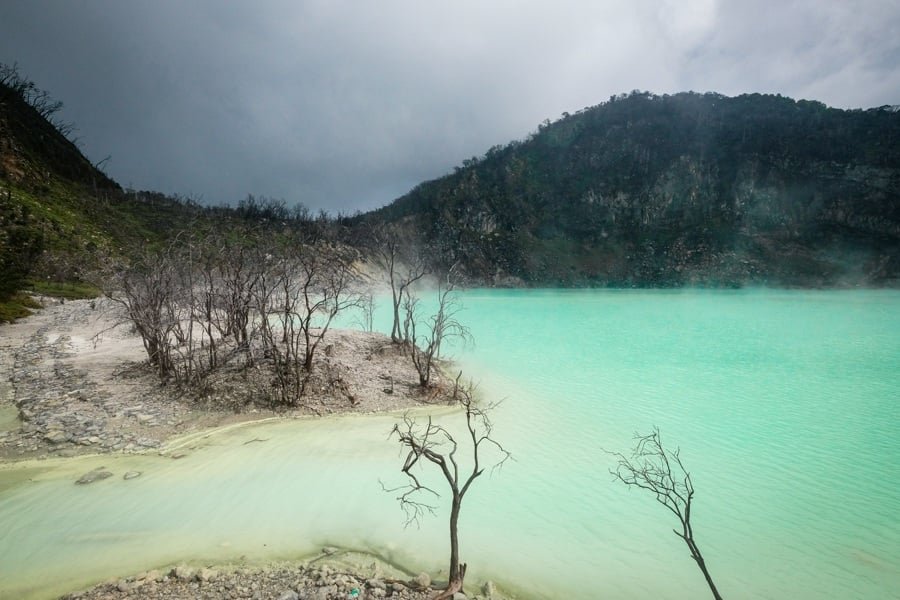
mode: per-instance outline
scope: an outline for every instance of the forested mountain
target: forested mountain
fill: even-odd
[[[468,160],[452,174],[424,184],[366,218],[405,223],[431,246],[433,258],[445,264],[457,261],[473,279],[489,284],[655,286],[764,284],[810,286],[855,285],[897,285],[900,274],[900,115],[895,107],[848,111],[829,108],[818,102],[755,94],[736,97],[690,93],[661,96],[635,92],[541,125],[527,140],[491,148],[484,157]]]
[[[474,284],[549,286],[795,285],[799,286],[896,285],[900,282],[900,114],[895,107],[845,111],[814,102],[757,94],[734,97],[689,93],[666,96],[635,92],[541,125],[528,139],[490,148],[483,157],[467,160],[450,175],[422,184],[383,209],[352,219],[318,217],[316,227],[334,229],[333,235],[350,244],[369,238],[367,227],[377,221],[401,224],[400,230],[419,244],[436,269],[456,263]],[[302,206],[290,213],[282,202],[247,200],[236,209],[212,208],[150,192],[125,191],[87,160],[68,136],[70,128],[56,119],[60,105],[12,68],[0,67],[0,298],[20,286],[26,276],[72,281],[93,265],[145,245],[159,244],[187,226],[223,227],[236,220],[245,223],[313,222]]]

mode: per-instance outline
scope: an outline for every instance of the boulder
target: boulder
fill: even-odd
[[[81,485],[88,484],[111,477],[113,474],[105,469],[105,467],[100,467],[85,474],[74,483]]]
[[[429,575],[425,572],[421,572],[420,574],[415,577],[414,582],[419,588],[428,588],[431,584],[431,579]]]
[[[147,582],[152,581],[162,581],[162,573],[158,570],[153,570],[147,571],[136,576],[134,580]]]
[[[372,589],[377,589],[386,590],[386,586],[385,582],[379,579],[370,579],[366,581],[366,586]]]
[[[49,442],[56,444],[61,443],[67,441],[68,437],[64,431],[58,430],[51,430],[44,435],[44,439]]]
[[[190,581],[194,579],[195,575],[195,571],[193,568],[183,565],[179,565],[172,570],[171,575],[177,579],[181,581]]]
[[[318,588],[309,596],[310,600],[328,600],[332,595],[336,595],[338,592],[336,587],[332,586],[327,586]]]

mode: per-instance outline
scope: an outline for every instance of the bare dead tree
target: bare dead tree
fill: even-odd
[[[419,298],[407,286],[403,303],[404,320],[403,325],[403,339],[407,344],[413,364],[418,374],[421,388],[426,388],[431,385],[431,380],[434,367],[440,356],[442,343],[451,338],[458,338],[466,342],[471,340],[469,329],[460,322],[456,317],[460,309],[455,292],[455,282],[454,269],[451,268],[444,281],[439,284],[437,292],[438,300],[438,311],[426,318],[422,317]]]
[[[401,306],[411,286],[424,277],[428,272],[423,251],[407,242],[405,233],[398,226],[380,225],[372,229],[371,236],[376,262],[384,270],[387,281],[391,287],[393,316],[391,339],[396,345],[403,342],[401,327]]]
[[[202,370],[195,361],[197,357],[195,353],[198,341],[202,346],[206,331],[199,332],[199,339],[195,340],[196,326],[200,320],[196,282],[197,270],[196,265],[198,249],[193,236],[185,233],[183,242],[177,238],[175,244],[181,244],[173,248],[176,268],[175,272],[180,281],[175,288],[175,292],[170,305],[172,316],[172,332],[177,344],[170,346],[173,351],[178,354],[179,360],[173,363],[173,372],[179,382],[195,381]]]
[[[694,491],[690,473],[686,471],[680,457],[680,449],[667,450],[663,447],[658,428],[654,427],[652,433],[645,435],[634,435],[636,443],[630,458],[618,453],[611,453],[619,459],[616,469],[611,471],[616,479],[628,485],[649,491],[654,495],[657,502],[664,506],[678,518],[682,530],[673,529],[674,533],[686,543],[693,558],[702,572],[715,600],[722,600],[707,568],[705,561],[695,541],[691,523],[691,514]]]
[[[218,245],[217,252],[220,284],[217,301],[224,314],[221,333],[223,337],[231,336],[238,349],[247,353],[248,359],[252,359],[249,346],[251,338],[257,325],[251,318],[255,290],[265,268],[265,252],[259,242],[261,234],[257,231],[250,230],[242,232],[240,241],[231,241],[226,238]]]
[[[467,432],[466,448],[471,456],[471,469],[461,466],[457,456],[460,445],[447,428],[428,419],[427,424],[422,425],[408,415],[404,416],[403,423],[395,424],[391,436],[396,435],[402,449],[408,451],[401,470],[408,478],[408,485],[386,490],[401,493],[397,498],[407,517],[407,525],[417,522],[426,512],[434,515],[435,507],[419,499],[423,493],[440,496],[435,490],[423,484],[415,470],[422,460],[437,467],[451,490],[451,507],[449,519],[450,547],[450,562],[448,588],[434,599],[445,600],[463,589],[467,565],[460,562],[458,525],[462,502],[471,485],[484,472],[483,457],[484,447],[491,447],[495,454],[491,469],[499,467],[512,456],[501,444],[492,437],[493,427],[488,415],[493,406],[478,407],[473,397],[474,388],[471,384],[457,389],[457,400],[464,410]]]
[[[251,309],[256,318],[261,357],[263,361],[277,358],[275,326],[273,322],[277,304],[276,294],[279,280],[282,275],[280,261],[276,256],[266,254],[256,266],[258,279],[251,293],[252,300]],[[254,354],[254,348],[250,344],[249,353]],[[251,356],[250,362],[255,364],[257,359]]]
[[[299,282],[299,262],[296,249],[289,256],[286,250],[270,257],[255,292],[255,309],[259,316],[260,338],[264,357],[273,363],[274,370],[274,388],[282,403],[296,404],[302,394],[304,378],[300,358],[302,339],[297,322],[302,316],[302,291]]]
[[[360,326],[362,330],[370,333],[374,331],[374,316],[376,305],[374,296],[370,291],[365,291],[360,296],[360,302],[359,306],[361,314],[353,321]]]
[[[0,100],[9,95],[17,96],[21,100],[33,108],[65,137],[71,140],[70,136],[74,130],[74,126],[59,119],[57,114],[63,109],[63,102],[53,99],[49,92],[40,88],[32,81],[20,73],[17,62],[11,65],[0,63]]]
[[[148,361],[162,381],[172,380],[178,385],[199,385],[216,365],[216,352],[215,337],[208,324],[209,315],[204,304],[205,290],[199,284],[199,278],[203,271],[199,266],[200,245],[189,235],[179,236],[167,247],[159,251],[144,250],[127,266],[121,265],[100,284],[107,296],[124,309],[126,319],[140,336],[148,357]]]
[[[356,274],[351,262],[336,249],[326,244],[310,245],[298,243],[285,245],[269,258],[254,287],[255,309],[258,315],[259,332],[264,355],[275,363],[275,386],[284,403],[296,404],[305,393],[308,380],[313,370],[316,353],[335,318],[342,312],[360,304],[360,296],[353,286]]]
[[[162,380],[172,380],[177,384],[199,386],[213,370],[219,367],[221,350],[230,345],[226,339],[226,323],[231,320],[230,308],[220,297],[228,291],[222,275],[222,255],[218,237],[212,234],[202,235],[186,230],[178,234],[169,246],[157,251],[143,250],[127,265],[116,265],[101,284],[107,296],[124,308],[126,318],[141,337],[150,362]]]
[[[191,294],[193,311],[192,321],[196,320],[198,326],[202,328],[201,347],[205,349],[208,368],[211,372],[219,366],[219,349],[224,337],[224,311],[220,309],[219,297],[224,286],[220,276],[220,269],[222,250],[215,235],[208,235],[200,240],[196,258],[191,257],[192,263],[196,265],[196,275],[191,275],[196,281],[190,283],[192,290],[195,286],[199,288]]]
[[[210,230],[205,232],[189,232],[179,236],[182,240],[178,260],[183,272],[183,303],[187,303],[190,309],[185,325],[186,338],[178,348],[187,364],[195,367],[193,375],[201,378],[236,357],[245,357],[248,365],[252,362],[247,343],[250,322],[249,307],[251,300],[247,287],[252,289],[254,274],[248,267],[245,251],[256,244],[252,235],[236,239],[228,232]]]
[[[300,282],[303,301],[303,313],[299,318],[298,325],[304,337],[304,367],[307,372],[312,372],[314,355],[335,317],[340,313],[351,308],[359,307],[362,302],[360,293],[354,290],[352,285],[356,278],[356,273],[350,261],[334,249],[321,247],[307,254],[300,267],[301,278]]]
[[[157,252],[147,251],[110,277],[107,294],[124,308],[128,319],[141,336],[151,364],[161,379],[189,385],[197,391],[212,373],[239,357],[245,357],[244,367],[257,367],[260,359],[272,367],[272,386],[266,386],[266,398],[284,404],[297,404],[306,391],[315,362],[316,353],[335,318],[343,311],[361,304],[351,252],[324,241],[312,243],[302,231],[256,232],[242,227],[239,231],[200,231],[193,227],[178,234],[169,246]]]
[[[175,267],[169,256],[163,253],[157,254],[145,251],[138,262],[129,269],[116,274],[114,282],[107,285],[106,295],[124,308],[127,318],[140,336],[150,364],[164,380],[174,373],[175,368],[171,350],[178,319],[173,307],[177,295],[178,279]]]

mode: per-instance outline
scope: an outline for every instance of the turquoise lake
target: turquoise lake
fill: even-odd
[[[616,462],[606,451],[629,451],[633,434],[659,426],[664,444],[679,447],[696,489],[693,520],[695,535],[720,592],[727,599],[900,598],[900,291],[646,290],[513,291],[475,290],[462,293],[460,319],[472,329],[475,345],[455,352],[460,368],[477,381],[485,399],[503,401],[494,412],[495,433],[516,459],[477,481],[466,498],[461,515],[461,553],[472,582],[491,578],[524,598],[687,599],[711,597],[683,542],[671,532],[678,522],[648,494],[615,482],[609,472]],[[324,544],[375,551],[415,571],[446,572],[446,510],[405,530],[402,510],[382,486],[402,483],[399,448],[387,438],[397,414],[290,421],[237,428],[192,442],[189,457],[178,461],[156,456],[101,457],[35,462],[0,469],[0,598],[44,598],[101,580],[187,559],[198,562],[287,558],[308,555]],[[129,482],[117,477],[88,486],[72,485],[77,476],[102,463],[119,475],[134,468],[145,475]],[[458,428],[461,414],[435,409],[436,419]],[[379,329],[388,329],[388,306],[380,306]]]

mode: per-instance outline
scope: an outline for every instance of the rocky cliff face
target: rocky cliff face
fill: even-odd
[[[542,126],[525,141],[491,149],[485,157],[468,161],[452,175],[424,184],[374,215],[377,219],[414,221],[432,244],[436,262],[460,261],[471,277],[488,284],[657,286],[762,284],[811,286],[897,285],[900,275],[900,113],[887,109],[848,111],[830,109],[819,103],[756,95],[727,98],[716,94],[663,96],[633,93]]]

